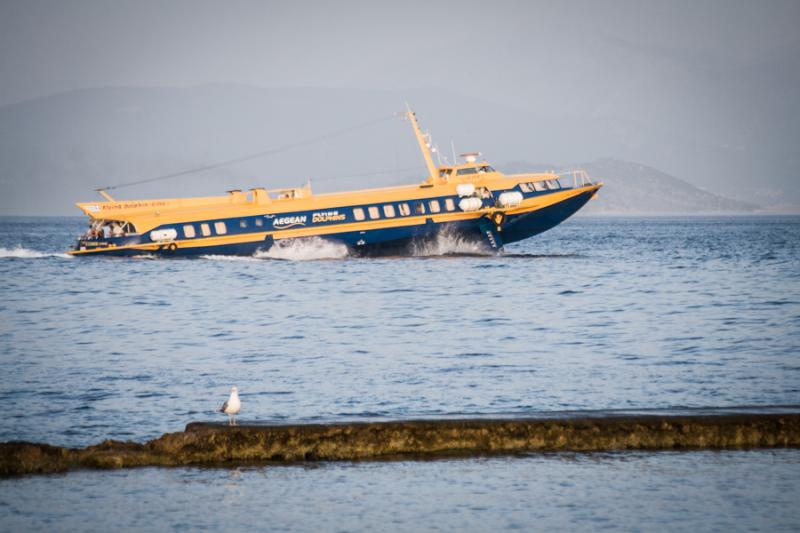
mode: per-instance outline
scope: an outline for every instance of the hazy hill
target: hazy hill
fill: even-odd
[[[692,184],[648,166],[637,163],[610,159],[601,159],[593,162],[573,165],[568,168],[581,168],[587,171],[591,177],[603,181],[604,185],[595,201],[590,202],[580,213],[584,214],[672,214],[731,213],[752,213],[762,209],[757,205],[730,199],[718,194],[701,189]],[[556,166],[516,162],[500,166],[505,172],[514,173],[532,170],[542,171],[551,170],[560,171]]]
[[[291,186],[312,178],[317,192],[384,185],[422,178],[422,161],[408,123],[389,115],[402,109],[405,99],[413,104],[424,128],[429,129],[444,154],[451,155],[450,139],[458,152],[480,150],[494,163],[523,160],[563,162],[596,161],[608,156],[647,163],[663,170],[627,168],[604,159],[588,169],[608,180],[604,196],[615,210],[628,212],[651,198],[654,187],[673,200],[669,210],[684,212],[752,209],[743,205],[680,188],[667,173],[676,174],[720,195],[742,199],[750,197],[742,184],[752,184],[751,163],[740,169],[734,156],[708,145],[697,130],[691,137],[675,134],[657,122],[646,127],[606,117],[574,116],[556,111],[534,113],[441,90],[420,89],[397,91],[303,88],[261,88],[237,85],[212,85],[188,88],[104,88],[75,91],[0,107],[0,214],[77,214],[73,202],[95,198],[93,188],[162,175],[287,145],[385,117],[384,121],[309,145],[298,146],[265,157],[177,179],[115,191],[122,198],[136,198],[216,194],[230,188]],[[770,193],[778,200],[792,205],[794,192],[775,189],[774,183]]]

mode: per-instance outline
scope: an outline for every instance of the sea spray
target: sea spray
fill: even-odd
[[[493,255],[492,251],[480,240],[468,238],[449,229],[446,229],[437,233],[433,239],[426,239],[413,242],[411,248],[411,255],[418,257],[425,257],[451,255],[482,255],[489,256]]]
[[[32,259],[53,258],[71,259],[73,257],[68,254],[60,253],[44,252],[23,247],[18,245],[14,248],[10,248],[0,247],[0,258]]]
[[[260,259],[275,259],[293,261],[324,260],[325,259],[341,259],[349,256],[349,251],[346,245],[342,243],[317,237],[309,237],[307,238],[301,238],[277,240],[269,250],[256,252],[253,257]]]

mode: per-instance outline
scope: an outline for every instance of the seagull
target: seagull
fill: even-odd
[[[241,403],[238,394],[238,388],[233,385],[229,398],[224,403],[219,411],[228,415],[229,419],[229,425],[237,425],[235,415],[240,411]]]

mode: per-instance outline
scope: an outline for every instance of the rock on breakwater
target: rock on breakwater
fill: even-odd
[[[45,444],[10,442],[0,444],[0,476],[58,472],[79,468],[105,469],[150,466],[218,465],[227,466],[257,462],[278,462],[432,458],[439,457],[554,451],[672,450],[783,447],[800,447],[800,409],[791,411],[761,412],[724,410],[722,415],[705,411],[689,414],[627,414],[608,416],[573,416],[509,419],[466,419],[286,425],[255,425],[231,426],[207,423],[190,423],[183,432],[170,433],[146,443],[107,441],[81,449],[62,448]]]

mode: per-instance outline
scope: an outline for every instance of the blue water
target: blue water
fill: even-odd
[[[325,463],[317,465],[264,468],[210,469],[191,468],[130,470],[111,472],[81,472],[0,482],[0,512],[7,531],[51,530],[72,531],[210,530],[215,531],[301,531],[318,532],[351,531],[688,531],[796,531],[800,525],[799,489],[800,449],[752,452],[732,451],[728,452],[588,454],[550,454],[522,457],[412,462]],[[41,504],[44,495],[49,496],[47,506]]]
[[[31,440],[79,447],[108,438],[141,441],[181,429],[188,421],[221,419],[215,411],[235,383],[243,401],[242,420],[290,422],[484,415],[528,415],[546,411],[800,404],[800,217],[730,218],[576,218],[541,236],[508,247],[504,256],[479,256],[467,244],[446,240],[409,258],[351,259],[336,247],[312,243],[264,256],[234,260],[217,257],[189,260],[70,258],[61,254],[84,228],[84,220],[0,218],[0,398],[6,412],[0,440]],[[159,499],[197,491],[199,500],[227,497],[223,485],[270,508],[280,499],[282,524],[310,508],[354,517],[342,529],[372,529],[383,520],[395,520],[393,529],[412,530],[429,515],[444,529],[500,529],[537,523],[585,528],[660,529],[649,516],[675,521],[684,529],[764,528],[798,523],[796,511],[785,510],[769,522],[762,513],[752,513],[750,522],[731,519],[740,509],[725,496],[710,510],[689,501],[657,509],[630,502],[625,516],[609,512],[606,521],[591,522],[586,506],[594,496],[609,505],[630,492],[666,499],[667,487],[652,488],[646,470],[676,476],[675,491],[699,495],[706,484],[726,485],[738,475],[755,476],[771,469],[785,477],[781,483],[746,484],[741,497],[771,508],[799,491],[798,452],[748,452],[591,456],[561,456],[437,462],[338,465],[241,470],[143,470],[110,474],[92,472],[0,482],[0,521],[21,516],[47,527],[48,513],[26,508],[25,498],[46,490],[68,503],[77,484],[112,506],[151,484],[159,484]],[[185,528],[220,527],[219,517],[233,516],[237,502],[217,517],[211,511]],[[58,521],[93,516],[91,506],[66,504]],[[481,479],[496,482],[477,509],[461,509],[459,500],[481,502]],[[543,489],[555,490],[553,508],[544,509],[523,498],[540,498]],[[441,489],[448,504],[438,511],[423,497],[426,485],[432,494]],[[370,493],[373,475],[382,480],[367,510],[354,494]],[[167,502],[159,503],[165,527],[179,525]],[[554,479],[591,479],[607,487],[594,489],[589,481],[561,487]],[[518,481],[520,472],[547,472],[544,486],[535,474]],[[517,506],[519,520],[506,519],[509,510],[498,502]],[[336,485],[336,494],[322,494],[319,484]],[[393,487],[409,496],[392,501]],[[321,529],[338,529],[332,518]],[[10,500],[9,488],[22,492]],[[423,486],[408,484],[416,475]]]

